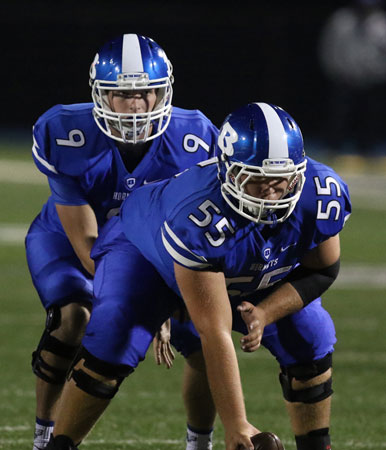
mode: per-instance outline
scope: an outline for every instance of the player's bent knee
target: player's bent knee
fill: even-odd
[[[101,360],[90,353],[82,346],[79,351],[73,363],[73,367],[70,376],[73,380],[78,388],[82,390],[88,394],[101,399],[112,399],[118,391],[123,380],[135,370],[132,367],[127,365],[118,365],[109,363]],[[83,359],[83,367],[90,370],[91,374],[85,371],[82,367],[78,368],[77,363]],[[97,376],[103,377],[103,379],[98,379]]]
[[[316,403],[321,401],[331,396],[333,392],[332,387],[331,366],[332,368],[332,354],[325,355],[325,357],[308,364],[297,365],[288,367],[281,367],[281,371],[279,378],[283,393],[284,398],[289,402]],[[293,380],[297,381],[308,382],[325,373],[328,374],[327,379],[303,389],[294,389],[293,384]]]
[[[203,354],[202,350],[201,349],[193,352],[188,355],[185,359],[187,364],[193,369],[197,371],[204,372],[206,372],[205,360]]]
[[[90,306],[87,304],[73,302],[61,308],[61,323],[60,328],[55,333],[56,337],[67,342],[72,342],[75,344],[80,345],[85,329],[90,317]]]
[[[59,327],[61,322],[61,314],[60,307],[54,306],[47,310],[47,315],[45,328],[36,350],[32,353],[32,367],[34,374],[46,382],[52,384],[64,384],[67,370],[54,367],[45,361],[42,356],[42,351],[47,351],[68,361],[68,365],[75,356],[78,346],[73,346],[63,342],[50,334]]]

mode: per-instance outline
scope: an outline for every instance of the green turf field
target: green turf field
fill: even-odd
[[[354,212],[342,233],[343,264],[341,276],[335,287],[324,296],[324,304],[335,320],[338,339],[334,363],[334,387],[333,412],[331,429],[335,450],[363,449],[374,450],[386,449],[385,427],[386,419],[386,352],[385,348],[386,294],[386,234],[383,227],[386,222],[386,194],[381,181],[376,204],[366,194],[372,183],[372,178],[358,179],[353,177],[353,191],[358,192],[357,185],[362,183],[363,196],[354,195]],[[25,260],[22,240],[27,226],[46,198],[48,190],[37,175],[27,149],[26,154],[0,151],[0,343],[0,450],[31,450],[34,424],[34,378],[30,369],[31,353],[40,337],[45,315],[31,283]],[[155,366],[150,353],[148,358],[124,384],[104,416],[98,423],[84,444],[85,448],[98,450],[143,449],[184,449],[185,420],[180,394],[182,358],[178,356],[171,371]],[[287,450],[295,449],[281,395],[276,364],[265,349],[260,349],[257,353],[249,354],[238,352],[249,419],[261,429],[275,431],[283,440]],[[215,436],[215,449],[224,449],[222,425],[217,421]]]

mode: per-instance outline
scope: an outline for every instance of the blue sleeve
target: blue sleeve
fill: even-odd
[[[166,220],[161,227],[162,242],[167,252],[176,263],[193,270],[211,270],[212,264],[203,256],[198,254],[190,249],[180,238],[177,234],[182,234],[177,231],[172,229],[173,225],[169,225]]]
[[[48,134],[48,127],[46,123],[41,117],[34,126],[33,129],[33,138],[32,155],[35,163],[38,169],[44,174],[49,177],[56,178],[61,177],[57,169],[53,160],[53,154],[52,154],[50,142]]]
[[[317,195],[316,202],[316,224],[314,238],[314,243],[316,245],[339,233],[343,228],[351,213],[351,204],[348,187],[340,177],[336,173],[331,173],[324,177],[314,177],[314,181]]]
[[[208,155],[208,159],[213,157],[220,156],[222,152],[218,147],[217,142],[218,137],[219,133],[219,131],[211,122],[210,131],[212,139],[211,142],[211,147]]]
[[[55,203],[67,205],[82,205],[88,203],[84,191],[75,177],[68,174],[66,169],[68,165],[63,157],[63,149],[57,145],[57,140],[55,136],[63,135],[63,122],[62,117],[63,109],[61,105],[56,105],[41,116],[36,123],[33,129],[33,143],[32,152],[34,161],[38,169],[47,176],[52,195]],[[78,158],[70,158],[77,167],[82,167],[82,161]],[[66,146],[65,151],[70,151]],[[71,119],[71,115],[65,117]]]
[[[200,225],[197,224],[198,217],[193,217],[192,211],[198,214],[200,221],[205,214],[191,207],[194,205],[189,204],[184,207],[176,214],[164,221],[161,228],[162,238],[162,242],[166,250],[175,262],[188,268],[193,270],[220,271],[222,270],[224,258],[233,242],[232,236],[234,231],[226,227],[220,230],[216,229],[213,223],[217,224],[220,219],[225,220],[219,211],[220,216],[209,206],[213,219],[210,223],[203,225],[202,220]],[[199,204],[203,204],[200,200]]]
[[[56,105],[40,116],[33,128],[33,138],[32,155],[37,168],[48,177],[56,179],[69,176],[75,177],[81,175],[89,168],[90,162],[90,158],[98,153],[95,130],[91,127],[96,123],[89,123],[92,117],[88,108],[83,107],[81,103],[72,107],[61,105]]]
[[[78,206],[83,205],[88,203],[82,188],[76,181],[69,177],[64,178],[60,179],[56,179],[49,177],[48,180],[54,202],[58,204],[67,205]]]

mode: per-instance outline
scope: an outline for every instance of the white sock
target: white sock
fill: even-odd
[[[54,427],[54,422],[48,421],[44,421],[37,418],[36,420],[34,438],[34,443],[33,450],[44,450],[47,446]]]
[[[212,450],[212,442],[213,430],[209,431],[193,430],[189,426],[187,427],[186,444],[186,450]]]

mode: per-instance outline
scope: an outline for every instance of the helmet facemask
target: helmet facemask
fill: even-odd
[[[164,132],[168,125],[170,120],[172,107],[171,103],[172,99],[172,88],[173,76],[153,80],[149,80],[148,73],[124,73],[117,76],[117,81],[91,80],[92,92],[92,97],[95,105],[93,111],[94,117],[99,128],[109,137],[120,142],[134,144],[151,140],[155,138]],[[152,111],[136,113],[118,113],[111,110],[110,103],[108,97],[109,92],[114,90],[119,91],[142,92],[150,89],[155,89],[157,97],[155,105]],[[111,131],[115,129],[118,133]]]
[[[242,216],[257,223],[268,224],[272,224],[284,222],[290,215],[293,211],[300,197],[305,181],[306,159],[296,166],[291,159],[286,159],[280,158],[263,160],[262,167],[249,165],[239,162],[228,161],[227,157],[225,156],[222,163],[226,167],[225,176],[225,180],[222,184],[221,191],[224,198],[230,206]],[[288,180],[288,186],[281,198],[276,200],[257,198],[246,193],[245,188],[248,182],[256,178],[284,178]]]

